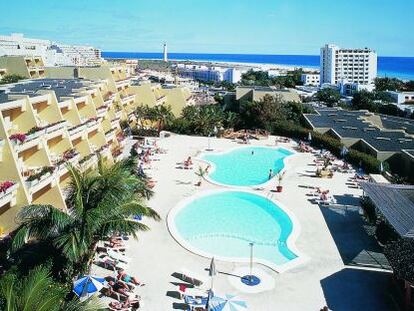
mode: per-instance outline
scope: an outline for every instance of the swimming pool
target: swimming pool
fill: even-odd
[[[271,169],[274,176],[284,168],[284,159],[294,153],[282,148],[260,147],[240,147],[224,153],[206,154],[201,156],[201,159],[208,162],[212,165],[212,169],[208,175],[209,180],[222,185],[239,186],[254,186],[266,183],[269,179],[269,173]]]
[[[297,236],[297,225],[293,223],[292,216],[273,201],[263,196],[252,192],[231,190],[214,190],[199,194],[184,201],[171,211],[168,217],[168,223],[170,231],[176,240],[183,246],[193,252],[206,257],[214,257],[218,259],[241,262],[247,262],[250,257],[250,247],[249,243],[253,243],[254,261],[264,264],[277,271],[281,271],[283,266],[298,258],[297,252],[291,241],[293,236]]]

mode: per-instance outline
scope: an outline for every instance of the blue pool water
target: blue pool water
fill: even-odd
[[[197,250],[218,257],[230,259],[242,258],[248,260],[250,255],[250,242],[254,242],[254,261],[263,260],[277,266],[284,264],[297,257],[287,246],[286,242],[293,229],[292,221],[286,213],[277,205],[265,197],[248,192],[236,191],[223,191],[213,193],[196,198],[176,213],[174,220],[176,229],[181,238]]]
[[[276,174],[282,170],[284,165],[282,160],[293,153],[283,148],[255,147],[244,147],[242,148],[238,148],[226,153],[218,154],[206,154],[201,158],[213,164],[216,169],[209,174],[209,178],[217,183],[234,186],[251,186],[263,184],[269,180],[269,170],[272,169],[273,173]]]

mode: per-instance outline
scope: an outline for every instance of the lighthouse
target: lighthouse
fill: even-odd
[[[167,47],[167,43],[164,43],[163,48],[163,60],[164,62],[168,62],[168,54]]]

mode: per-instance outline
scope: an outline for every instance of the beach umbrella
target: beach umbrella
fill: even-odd
[[[73,291],[81,300],[85,300],[101,290],[106,282],[104,278],[97,277],[89,275],[82,277],[77,280],[73,283]]]
[[[310,131],[308,134],[308,141],[311,141],[312,140],[312,136]]]
[[[216,296],[212,297],[209,301],[209,310],[212,311],[234,311],[245,310],[247,309],[247,305],[245,301],[241,300],[236,296],[234,295],[227,294],[222,297],[218,296]]]

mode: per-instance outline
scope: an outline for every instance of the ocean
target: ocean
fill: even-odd
[[[317,55],[265,55],[243,54],[212,54],[190,53],[168,53],[169,60],[184,60],[205,61],[228,62],[245,63],[268,64],[293,66],[315,68],[319,68],[320,57]],[[390,57],[378,56],[378,76],[383,77],[394,77],[406,80],[414,80],[414,57]],[[107,58],[146,59],[162,59],[164,54],[160,53],[125,52],[102,52],[102,57]]]

